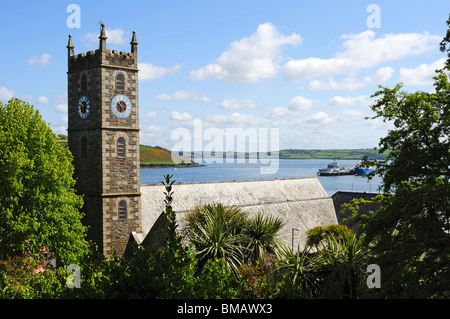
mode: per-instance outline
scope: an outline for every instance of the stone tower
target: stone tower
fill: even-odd
[[[70,34],[67,47],[68,51],[68,140],[69,148],[74,158],[76,188],[79,193],[84,195],[84,223],[89,226],[88,237],[98,244],[99,252],[109,257],[112,246],[118,254],[123,254],[132,231],[141,232],[141,204],[139,158],[139,123],[138,90],[137,45],[135,31],[132,36],[130,53],[112,51],[106,48],[105,25],[101,24],[98,50],[74,55],[74,46]]]

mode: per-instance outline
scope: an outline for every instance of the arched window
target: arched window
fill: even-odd
[[[86,158],[87,156],[87,139],[84,135],[81,139],[81,156],[82,158]]]
[[[124,137],[119,137],[118,141],[117,142],[117,156],[120,158],[125,158],[126,156],[126,142]]]
[[[81,92],[82,94],[86,94],[87,88],[87,77],[86,73],[83,73],[81,76]]]
[[[118,216],[119,220],[126,220],[127,218],[127,202],[124,200],[120,200],[119,205]]]
[[[125,81],[123,73],[119,73],[116,77],[116,90],[120,91],[124,91],[125,89]]]

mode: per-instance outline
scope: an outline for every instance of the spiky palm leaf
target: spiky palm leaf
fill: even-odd
[[[242,236],[239,234],[235,234],[226,224],[223,220],[214,220],[208,216],[204,224],[198,224],[196,233],[192,233],[192,241],[197,251],[198,269],[202,269],[208,260],[223,259],[231,271],[235,273],[241,264],[243,258],[242,241]]]
[[[356,288],[362,277],[364,276],[367,256],[367,250],[363,246],[362,241],[354,234],[338,238],[331,236],[328,238],[327,245],[320,250],[316,259],[317,264],[327,275],[325,279],[326,288],[324,292],[327,297],[333,297],[356,298]]]
[[[291,247],[283,246],[280,250],[280,257],[278,264],[280,272],[292,281],[289,283],[294,286],[300,286],[303,291],[309,295],[309,297],[314,297],[320,292],[320,284],[315,265],[313,255],[309,247],[306,247],[302,250],[298,249],[295,254]]]
[[[198,265],[198,270],[202,269],[208,260],[220,259],[224,259],[228,267],[235,273],[243,261],[244,249],[242,230],[245,220],[245,215],[239,208],[224,206],[220,204],[210,204],[196,207],[193,211],[187,214],[186,218],[188,225],[185,230],[187,236],[196,249]]]
[[[284,225],[284,223],[280,218],[271,216],[265,216],[259,211],[255,216],[247,221],[244,228],[244,235],[246,236],[247,246],[247,252],[249,261],[252,263],[256,261],[263,262],[266,254],[275,254],[280,246],[280,242],[277,236],[279,232]]]

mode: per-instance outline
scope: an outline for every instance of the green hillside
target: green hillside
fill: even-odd
[[[353,159],[360,160],[366,155],[371,159],[383,160],[389,153],[379,154],[375,149],[314,149],[310,150],[306,149],[286,149],[279,151],[279,158],[288,159]],[[140,162],[141,166],[173,166],[177,165],[182,166],[199,166],[199,164],[190,162],[190,156],[182,157],[174,155],[180,159],[180,164],[173,163],[171,151],[159,146],[154,146],[140,145]],[[67,136],[58,133],[59,142],[67,146]],[[245,154],[246,158],[258,156],[255,154]]]
[[[175,154],[173,155],[179,159],[179,163],[173,162],[172,157],[172,153],[168,150],[159,146],[154,146],[140,145],[140,163],[141,167],[145,166],[149,167],[150,166],[156,167],[156,166],[160,167],[169,166],[199,166],[199,164],[193,162],[189,159],[181,157]]]
[[[315,150],[293,149],[288,149],[286,150],[279,150],[280,158],[293,159],[362,159],[366,155],[372,159],[376,159],[380,160],[385,158],[388,154],[388,151],[383,154],[378,154],[378,151],[371,149],[335,149]]]

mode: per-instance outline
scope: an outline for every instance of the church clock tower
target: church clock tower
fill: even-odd
[[[74,158],[76,188],[79,193],[84,195],[84,223],[89,226],[88,238],[97,243],[100,252],[109,257],[112,246],[119,255],[124,254],[131,232],[141,232],[141,204],[139,158],[139,123],[138,90],[137,47],[136,35],[133,30],[130,53],[106,49],[105,25],[101,24],[98,50],[74,55],[74,46],[70,34],[67,47],[68,51],[68,140],[69,148]]]

